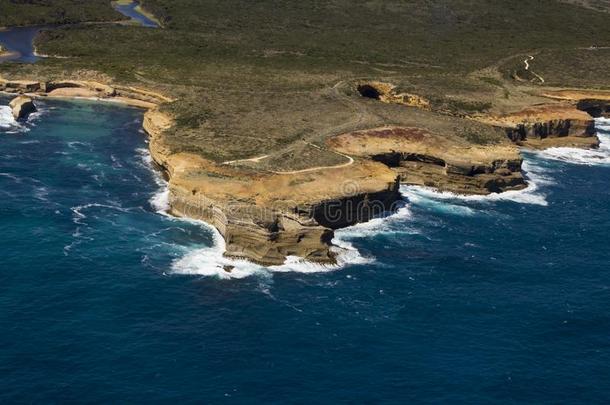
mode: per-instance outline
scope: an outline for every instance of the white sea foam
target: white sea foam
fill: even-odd
[[[22,179],[10,173],[0,173],[0,177],[3,177],[8,178],[12,180],[16,183],[22,183]]]
[[[523,169],[526,174],[528,184],[527,188],[520,190],[514,190],[486,195],[462,195],[450,192],[442,192],[432,188],[417,186],[402,186],[401,191],[406,197],[415,202],[424,198],[432,201],[436,200],[482,202],[507,201],[511,201],[524,204],[547,206],[546,196],[541,190],[541,186],[552,184],[553,180],[546,175],[546,170],[532,162],[526,160],[523,164]],[[453,207],[455,213],[463,215],[474,213],[469,207]]]
[[[364,257],[348,242],[337,238],[333,241],[335,245],[332,249],[337,255],[337,263],[332,265],[309,262],[301,258],[293,256],[288,257],[284,264],[275,266],[262,266],[246,260],[225,257],[226,245],[224,239],[216,229],[201,221],[183,220],[197,223],[209,230],[213,235],[213,246],[193,250],[185,254],[182,258],[175,260],[172,264],[172,273],[184,275],[213,276],[222,279],[239,279],[252,276],[269,277],[274,273],[281,273],[290,272],[310,274],[328,272],[339,270],[349,264],[363,264],[370,263],[373,259]]]
[[[200,224],[210,230],[213,234],[213,246],[199,249],[186,253],[183,257],[174,261],[171,268],[174,274],[213,276],[223,279],[242,278],[255,275],[269,278],[274,273],[285,273],[290,272],[308,274],[331,272],[339,270],[351,265],[372,264],[376,258],[362,255],[353,245],[350,240],[387,232],[402,232],[396,225],[412,215],[406,204],[393,214],[364,223],[336,231],[331,251],[336,254],[336,264],[324,264],[311,262],[295,256],[289,256],[282,265],[270,266],[261,266],[245,260],[234,259],[225,257],[226,246],[223,238],[217,230],[204,222],[200,221],[192,221]],[[415,233],[415,231],[406,230],[410,233]]]
[[[598,131],[598,136],[600,140],[600,144],[599,148],[594,150],[588,149],[572,148],[566,147],[550,148],[536,153],[541,158],[551,159],[575,164],[592,166],[595,165],[610,165],[610,119],[599,118],[595,120]]]
[[[36,121],[44,114],[45,110],[41,107],[35,112],[29,115],[27,122],[27,125],[14,119],[10,106],[0,106],[0,131],[11,134],[27,132],[31,129],[28,127],[36,126]]]
[[[339,270],[350,264],[366,264],[374,262],[374,258],[364,256],[352,245],[351,239],[367,237],[386,232],[394,233],[404,231],[411,233],[418,232],[405,227],[404,221],[412,215],[408,205],[404,205],[394,214],[351,227],[336,231],[333,250],[337,253],[337,265],[327,265],[312,263],[297,257],[289,257],[283,265],[265,267],[243,260],[237,260],[224,257],[225,242],[216,229],[206,225],[214,234],[214,246],[190,251],[172,264],[172,271],[176,274],[214,276],[222,279],[243,278],[254,275],[269,276],[275,272],[319,273]],[[505,192],[483,196],[463,195],[447,192],[441,192],[431,188],[412,186],[401,186],[401,192],[413,204],[430,206],[435,210],[454,215],[469,216],[478,214],[477,208],[467,205],[468,202],[489,203],[500,201],[510,201],[518,203],[545,206],[549,205],[542,187],[554,184],[549,171],[544,167],[544,163],[527,158],[522,165],[528,182],[528,187],[522,190]],[[601,145],[599,151],[586,151],[568,148],[556,148],[535,155],[544,158],[559,159],[585,164],[601,164],[610,163],[610,120],[599,119],[597,123],[600,133]],[[163,201],[164,188],[156,197]]]
[[[402,188],[403,195],[407,197],[410,203],[420,206],[424,206],[434,211],[446,214],[461,216],[472,216],[477,213],[474,209],[464,205],[451,203],[445,198],[438,199],[438,193],[433,190],[423,188],[411,187],[406,186]],[[441,193],[444,197],[447,193]]]
[[[169,194],[170,196],[169,186],[164,186],[161,190],[156,193],[151,197],[149,201],[152,207],[159,213],[165,213],[170,210]]]
[[[72,207],[70,208],[73,213],[73,223],[80,225],[86,225],[81,221],[87,218],[87,216],[83,211],[94,208],[102,208],[116,210],[122,212],[128,212],[131,210],[128,208],[124,208],[119,205],[108,204],[94,203],[89,203],[81,205]]]
[[[373,236],[385,233],[398,233],[402,232],[411,233],[416,233],[415,230],[404,227],[404,222],[412,216],[412,214],[408,206],[405,203],[400,207],[395,212],[383,217],[375,218],[367,222],[357,224],[353,226],[335,231],[335,235],[334,244],[345,243],[352,239]],[[395,226],[400,223],[400,226]]]
[[[169,198],[170,194],[169,186],[166,180],[162,177],[161,173],[153,167],[153,160],[148,148],[138,148],[136,151],[144,165],[153,172],[154,180],[160,189],[149,199],[149,202],[158,214],[167,214],[170,208]]]
[[[11,108],[8,106],[0,106],[0,128],[3,132],[10,133],[22,132],[27,129],[18,122],[13,117]]]

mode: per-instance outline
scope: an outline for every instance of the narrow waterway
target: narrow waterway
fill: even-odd
[[[0,30],[0,44],[7,52],[4,56],[0,56],[0,62],[12,61],[24,63],[34,63],[40,58],[35,55],[34,40],[36,36],[44,27],[38,26],[32,26],[30,27],[17,27]]]
[[[131,18],[134,21],[145,27],[155,28],[159,27],[158,23],[153,19],[148,16],[142,11],[138,2],[136,1],[124,2],[126,1],[116,1],[111,3],[115,9],[124,15]]]
[[[50,27],[38,26],[29,26],[27,27],[13,27],[0,29],[0,45],[5,51],[0,56],[0,63],[10,61],[22,63],[34,63],[41,58],[36,55],[34,43],[35,38],[40,31]],[[112,6],[118,11],[143,27],[155,28],[159,27],[158,23],[153,19],[149,17],[142,12],[138,2],[134,1],[130,2],[111,2]]]

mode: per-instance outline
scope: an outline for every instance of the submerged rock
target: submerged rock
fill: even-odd
[[[11,107],[13,116],[17,120],[24,120],[32,113],[36,111],[35,105],[33,101],[30,97],[24,96],[18,96],[10,102],[9,106]]]

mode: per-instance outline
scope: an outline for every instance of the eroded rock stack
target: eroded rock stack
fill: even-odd
[[[10,102],[9,106],[11,107],[13,116],[17,120],[26,120],[29,115],[37,110],[33,101],[30,97],[24,96],[18,96]]]

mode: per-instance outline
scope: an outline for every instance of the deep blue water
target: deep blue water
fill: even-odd
[[[124,15],[131,18],[133,20],[143,26],[152,28],[154,27],[158,27],[158,24],[156,22],[140,12],[138,9],[139,4],[137,1],[133,1],[128,4],[119,4],[113,1],[113,7],[118,11]]]
[[[185,271],[214,274],[214,263],[185,263],[185,258],[214,259],[204,246],[211,246],[213,234],[204,227],[159,215],[149,200],[159,192],[159,181],[147,165],[140,111],[112,105],[47,101],[31,123],[17,127],[0,113],[0,191],[0,402],[185,402],[366,403],[444,402],[449,403],[550,403],[607,402],[610,398],[610,255],[607,242],[610,231],[610,166],[574,164],[530,155],[527,166],[538,188],[499,199],[458,200],[419,189],[404,189],[411,201],[397,216],[340,233],[342,243],[351,242],[369,262],[336,270],[312,273],[274,272],[244,267],[242,279],[176,274]],[[574,158],[565,150],[554,155]]]
[[[0,62],[8,61],[8,60],[25,63],[32,63],[40,59],[35,55],[35,51],[33,43],[34,39],[43,27],[37,26],[31,27],[15,27],[4,30],[0,30],[0,44],[7,50],[11,52],[11,54],[0,58]]]

